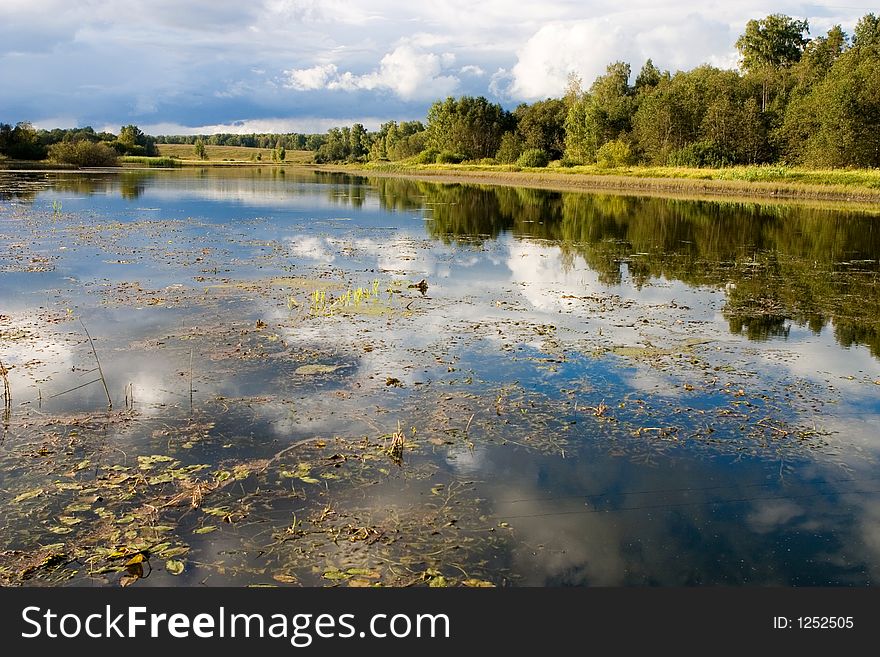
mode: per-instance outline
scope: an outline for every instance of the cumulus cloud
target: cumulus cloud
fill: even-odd
[[[297,90],[313,90],[327,88],[331,81],[339,78],[337,67],[333,64],[319,64],[310,68],[298,69],[293,69],[286,72],[287,76],[287,87]]]
[[[479,66],[475,65],[467,65],[462,67],[458,72],[463,75],[467,75],[477,77],[481,77],[485,75],[485,71]]]
[[[534,33],[517,53],[517,61],[507,77],[504,70],[492,77],[500,94],[531,100],[562,94],[571,73],[578,75],[587,84],[603,73],[609,63],[620,60],[631,63],[635,73],[644,61],[651,57],[660,66],[673,69],[690,67],[703,61],[732,67],[737,59],[732,53],[733,34],[728,24],[694,14],[683,17],[672,25],[668,20],[659,20],[650,14],[646,16],[618,15],[546,24]]]
[[[459,84],[458,77],[443,72],[455,62],[454,54],[425,52],[405,43],[383,56],[377,70],[361,75],[347,71],[340,73],[335,64],[321,64],[308,68],[285,71],[287,86],[297,90],[312,90],[323,89],[353,91],[358,90],[389,90],[405,100],[432,98],[452,93]]]

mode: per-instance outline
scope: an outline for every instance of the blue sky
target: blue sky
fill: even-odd
[[[520,102],[561,95],[569,72],[575,72],[589,83],[613,60],[630,61],[635,72],[649,56],[663,69],[688,69],[705,61],[722,67],[736,67],[734,43],[748,19],[778,12],[809,20],[814,37],[839,22],[849,34],[858,18],[873,9],[864,0],[840,0],[823,5],[798,2],[716,2],[712,0],[674,2],[587,0],[435,0],[429,3],[394,0],[0,0],[0,122],[31,121],[40,127],[67,127],[87,125],[116,132],[121,124],[135,123],[152,134],[211,132],[324,131],[328,126],[359,121],[374,129],[383,120],[423,118],[431,100],[448,95],[484,95],[512,109]]]

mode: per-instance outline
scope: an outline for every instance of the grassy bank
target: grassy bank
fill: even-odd
[[[440,164],[422,165],[407,162],[355,165],[323,165],[319,169],[385,176],[399,176],[447,182],[494,184],[564,190],[584,190],[631,191],[637,193],[662,193],[689,196],[728,196],[880,203],[880,170],[815,170],[776,166],[745,166],[715,169],[675,167],[633,167],[614,169],[602,169],[594,165],[573,167],[523,168],[508,165]]]

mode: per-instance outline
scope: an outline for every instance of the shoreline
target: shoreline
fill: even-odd
[[[542,189],[551,191],[602,192],[626,195],[642,195],[699,200],[761,200],[787,202],[827,202],[856,204],[880,213],[880,189],[833,184],[824,185],[781,181],[777,182],[657,177],[630,175],[570,173],[556,172],[479,170],[464,168],[458,170],[449,168],[439,169],[403,168],[396,170],[375,169],[356,165],[328,165],[307,165],[303,167],[319,171],[344,173],[369,177],[396,178],[453,184],[481,184]]]

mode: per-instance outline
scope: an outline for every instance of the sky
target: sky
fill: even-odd
[[[876,9],[866,0],[829,0],[829,5],[781,1],[527,0],[247,0],[0,0],[0,122],[30,121],[40,128],[86,126],[117,133],[121,125],[134,123],[150,134],[188,134],[222,132],[322,132],[332,126],[361,122],[372,130],[386,120],[423,119],[432,101],[450,95],[483,95],[511,110],[521,103],[562,95],[570,72],[579,75],[588,85],[611,61],[629,61],[635,74],[649,56],[660,69],[685,70],[706,62],[726,69],[738,66],[734,43],[748,20],[777,12],[809,21],[812,36],[821,35],[838,23],[850,34],[859,17]]]

